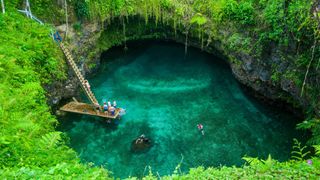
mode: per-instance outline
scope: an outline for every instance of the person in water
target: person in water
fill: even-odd
[[[135,143],[138,144],[145,143],[149,143],[150,141],[148,138],[147,139],[143,133],[139,138],[136,139]]]
[[[126,114],[126,109],[123,108],[119,108],[118,120],[119,118],[120,120],[122,116]]]
[[[139,138],[137,138],[135,142],[135,144],[139,144],[143,142],[143,139]]]
[[[143,134],[137,138],[136,139],[132,141],[131,148],[132,151],[138,153],[144,152],[148,150],[149,150],[152,145],[152,143],[150,139],[145,137],[145,135]]]
[[[203,134],[201,135],[204,135],[204,129],[202,128],[204,128],[202,124],[198,124],[197,126],[199,131]]]
[[[120,116],[122,116],[126,114],[126,109],[122,108],[120,108],[119,112],[120,110],[119,115]]]

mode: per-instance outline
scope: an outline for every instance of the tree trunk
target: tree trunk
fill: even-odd
[[[123,29],[124,43],[124,50],[125,50],[129,49],[127,48],[126,39],[126,29],[125,22],[124,18],[125,18],[123,15],[122,20]]]
[[[304,92],[304,89],[306,84],[307,78],[309,71],[309,70],[314,59],[314,54],[317,43],[317,41],[316,39],[312,47],[312,56],[310,61],[307,67],[307,71],[306,71],[302,87],[300,96],[302,97]]]
[[[4,15],[5,11],[4,0],[1,0],[2,12]]]
[[[185,57],[187,55],[188,41],[188,33],[189,33],[187,29],[186,33],[185,44]]]
[[[68,17],[67,4],[67,0],[63,1],[65,2],[65,11],[66,19],[66,23],[65,36],[65,40],[67,38],[68,28]]]

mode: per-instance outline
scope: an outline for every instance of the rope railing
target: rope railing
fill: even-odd
[[[25,5],[25,9],[23,10],[18,10],[18,11],[23,13],[27,15],[26,16],[36,21],[42,25],[44,24],[44,23],[32,14],[30,5],[29,0],[26,0]]]

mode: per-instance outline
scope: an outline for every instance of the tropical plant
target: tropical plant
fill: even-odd
[[[293,139],[294,143],[292,152],[290,153],[292,154],[291,158],[297,161],[301,161],[306,160],[307,156],[311,153],[308,151],[307,150],[307,146],[303,146],[302,147],[301,142],[300,143],[297,139]]]

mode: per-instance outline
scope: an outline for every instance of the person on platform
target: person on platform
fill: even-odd
[[[104,102],[103,107],[104,113],[107,114],[108,112],[108,104],[107,106],[106,102]]]
[[[116,115],[115,114],[115,108],[113,106],[109,106],[111,107],[108,107],[108,109],[112,116]]]
[[[101,108],[99,104],[100,103],[95,103],[94,105],[96,113],[99,114],[101,110]]]
[[[117,104],[115,100],[113,102],[113,107],[115,107],[116,109]]]

